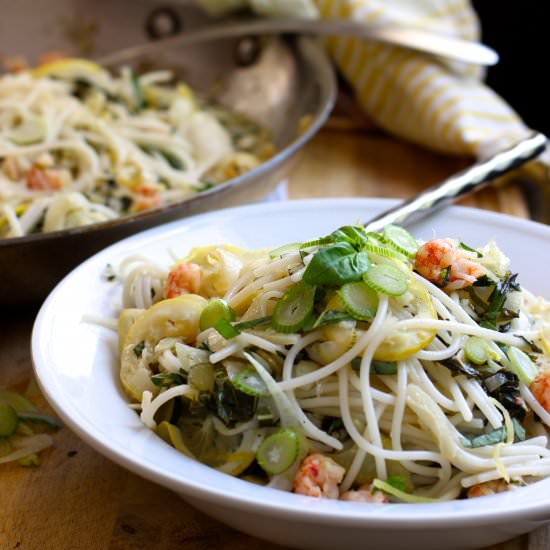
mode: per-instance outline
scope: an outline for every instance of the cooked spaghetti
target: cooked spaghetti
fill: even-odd
[[[266,132],[247,119],[196,98],[187,85],[175,82],[171,71],[156,71],[138,76],[129,68],[123,68],[117,76],[89,61],[76,59],[61,59],[44,64],[35,69],[0,76],[0,237],[16,237],[38,232],[47,232],[100,222],[177,201],[239,175],[253,168],[272,154],[272,148]]]
[[[247,251],[231,246],[199,247],[169,269],[138,256],[128,258],[119,266],[117,275],[123,283],[123,310],[118,321],[122,384],[145,424],[182,453],[226,473],[273,487],[311,496],[362,502],[425,502],[479,496],[508,490],[550,475],[547,429],[550,425],[550,305],[521,287],[510,269],[510,263],[493,242],[478,250],[451,239],[435,239],[421,244],[401,227],[389,226],[381,235],[348,225],[317,241],[289,245],[273,251]]]

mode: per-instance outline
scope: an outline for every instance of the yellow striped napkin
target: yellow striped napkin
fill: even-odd
[[[352,38],[332,37],[325,40],[328,50],[342,73],[352,86],[362,107],[380,127],[400,137],[441,152],[475,156],[481,158],[489,156],[524,137],[529,131],[520,118],[507,103],[482,82],[483,72],[479,67],[446,61],[405,49]],[[237,8],[251,7],[258,14],[269,16],[329,17],[348,18],[368,23],[400,25],[418,28],[471,40],[478,40],[480,32],[478,19],[468,0],[197,0],[210,14],[219,15]]]

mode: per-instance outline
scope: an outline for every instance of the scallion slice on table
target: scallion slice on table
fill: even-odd
[[[355,319],[368,321],[373,319],[378,308],[379,299],[376,291],[363,282],[359,281],[345,284],[341,288],[338,293],[347,312]]]
[[[26,412],[18,412],[17,415],[21,420],[27,420],[35,422],[40,422],[48,425],[54,428],[59,429],[64,426],[57,420],[51,416],[36,412],[32,411],[28,411]]]
[[[235,320],[235,313],[229,305],[221,298],[214,298],[210,300],[208,304],[202,312],[200,318],[200,330],[203,331],[214,326],[220,319],[224,319],[230,322]]]
[[[408,281],[406,275],[397,267],[387,264],[382,264],[369,267],[363,276],[365,283],[375,291],[391,296],[399,296],[405,293],[408,288]]]
[[[272,326],[276,331],[284,333],[291,333],[296,332],[302,328],[310,315],[313,309],[315,293],[315,287],[301,282],[289,289],[277,303],[274,310],[272,318]]]
[[[293,428],[284,428],[267,437],[261,444],[257,450],[256,457],[258,463],[269,475],[277,475],[282,473],[288,469],[297,459],[300,447],[300,436]]]
[[[515,347],[510,347],[507,351],[507,356],[510,363],[510,370],[517,375],[519,379],[527,385],[529,385],[534,381],[538,374],[537,368],[526,353]]]
[[[384,228],[383,235],[385,241],[399,252],[409,257],[414,257],[418,250],[419,246],[416,240],[406,229],[396,225],[389,225]]]
[[[10,405],[4,403],[0,403],[0,437],[8,437],[12,435],[15,431],[17,427],[18,421],[18,417],[16,412],[14,408]]]

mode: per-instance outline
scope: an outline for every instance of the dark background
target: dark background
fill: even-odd
[[[481,0],[474,0],[473,4],[482,21],[482,41],[496,50],[500,56],[499,63],[488,70],[487,83],[504,98],[523,118],[528,126],[550,135],[550,93],[548,53],[550,53],[550,2],[546,0],[522,0],[521,2]]]

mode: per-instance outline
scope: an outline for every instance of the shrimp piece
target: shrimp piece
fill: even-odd
[[[165,285],[164,293],[166,298],[174,298],[181,295],[188,294],[197,294],[200,288],[201,278],[201,269],[197,264],[191,263],[178,263],[169,273]]]
[[[67,59],[68,55],[60,51],[55,51],[50,51],[43,54],[39,57],[38,64],[39,66],[51,63],[51,62],[58,61],[62,59]]]
[[[306,457],[302,463],[294,479],[293,486],[293,492],[300,494],[320,498],[338,499],[339,495],[338,485],[342,480],[345,474],[345,469],[330,458],[321,454],[316,453]]]
[[[132,212],[139,212],[162,206],[162,199],[160,195],[158,187],[147,183],[143,183],[138,187],[136,191],[138,195],[132,206]]]
[[[22,171],[20,167],[16,157],[7,157],[2,163],[2,170],[10,180],[14,181],[18,181],[22,176]]]
[[[530,385],[530,389],[537,400],[540,404],[546,411],[550,413],[550,370],[545,370],[544,372],[540,373]]]
[[[486,496],[490,496],[510,490],[511,486],[505,482],[501,480],[494,480],[487,482],[478,484],[473,486],[468,489],[467,494],[467,498],[474,498]]]
[[[57,173],[53,170],[44,170],[34,164],[27,174],[26,180],[27,186],[30,190],[43,191],[52,191],[61,189],[62,185]]]
[[[351,490],[347,491],[341,495],[340,499],[344,501],[370,503],[377,503],[381,504],[390,502],[388,496],[381,491],[374,489],[372,485],[364,484],[357,490]]]
[[[438,286],[450,291],[462,289],[471,285],[486,272],[484,268],[472,259],[471,254],[464,250],[459,249],[454,241],[450,239],[435,239],[427,242],[418,250],[415,260],[415,270],[422,276]]]

